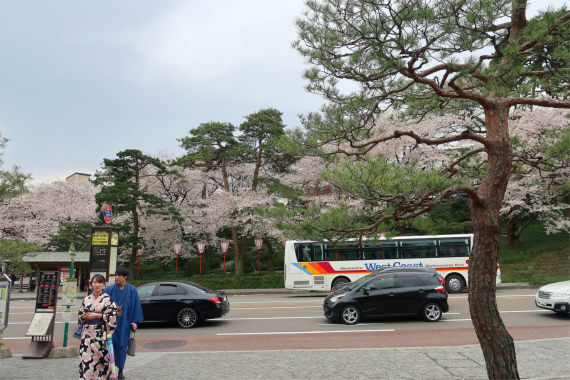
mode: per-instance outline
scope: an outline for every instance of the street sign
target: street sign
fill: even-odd
[[[101,208],[101,214],[102,220],[106,223],[110,223],[112,219],[112,209],[110,205],[104,204]]]

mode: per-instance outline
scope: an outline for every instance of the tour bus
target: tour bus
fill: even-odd
[[[468,284],[468,269],[469,257],[473,243],[473,234],[459,234],[454,235],[406,236],[389,238],[363,239],[361,246],[355,238],[335,245],[324,242],[300,241],[288,240],[285,244],[284,272],[286,288],[327,291],[342,283],[352,282],[378,269],[385,267],[420,267],[433,268],[445,278],[445,284],[449,293],[461,293]],[[500,268],[497,267],[497,285],[501,282]]]

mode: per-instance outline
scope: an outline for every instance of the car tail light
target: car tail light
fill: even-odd
[[[213,298],[209,298],[209,301],[215,304],[216,304],[220,305],[221,303],[220,299],[217,297],[211,297]]]
[[[444,284],[445,286],[445,279],[443,277],[439,276],[438,275],[439,280],[443,287]]]
[[[444,287],[443,286],[439,286],[434,289],[435,291],[445,295],[447,296],[447,293]]]

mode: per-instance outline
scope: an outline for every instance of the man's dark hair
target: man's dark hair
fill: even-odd
[[[118,275],[126,277],[128,277],[130,273],[128,269],[122,266],[121,266],[116,270],[115,274]]]

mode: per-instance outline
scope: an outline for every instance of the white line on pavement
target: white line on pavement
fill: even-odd
[[[360,332],[393,332],[395,329],[387,329],[383,330],[364,330],[342,331],[339,330],[335,331],[317,331],[295,332],[265,332],[243,333],[219,333],[215,335],[223,335],[227,336],[232,335],[277,335],[300,334],[312,334],[335,333],[344,333],[351,332],[349,333]]]
[[[231,320],[266,320],[293,319],[308,319],[325,318],[325,317],[321,315],[322,316],[311,316],[291,317],[262,317],[242,318],[223,318],[224,321]]]
[[[322,306],[321,305],[315,306],[298,306],[284,307],[286,306],[280,307],[263,307],[259,308],[253,307],[254,308],[246,307],[233,307],[233,304],[232,306],[233,310],[260,310],[281,309],[294,309],[311,308],[309,307],[318,308],[322,308]]]

